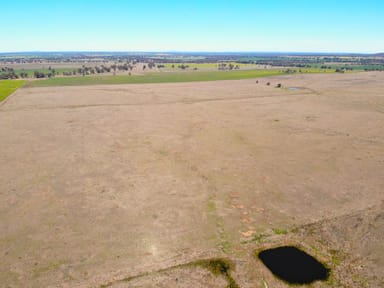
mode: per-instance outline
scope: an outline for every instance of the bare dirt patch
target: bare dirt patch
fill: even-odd
[[[275,278],[254,256],[252,251],[272,245],[290,245],[298,242],[334,271],[330,281],[322,283],[323,287],[373,285],[383,278],[380,266],[384,258],[371,256],[370,246],[383,251],[380,215],[367,214],[359,226],[364,236],[355,237],[342,231],[354,231],[354,224],[341,217],[366,210],[383,200],[384,172],[384,73],[357,73],[338,75],[296,75],[264,78],[257,84],[252,80],[187,83],[79,87],[25,88],[18,90],[0,110],[0,254],[2,258],[0,282],[9,287],[40,287],[96,287],[133,276],[215,257],[226,257],[237,263],[231,274],[239,287],[286,287],[285,283]],[[150,286],[151,275],[142,280],[136,278],[136,286]],[[303,87],[307,89],[290,91],[273,87],[280,82],[285,87]],[[352,272],[361,271],[361,278],[341,271],[345,264]],[[309,223],[321,223],[327,219],[331,222],[309,229]],[[340,226],[332,227],[333,219],[343,219]],[[221,281],[202,272],[208,281]],[[343,245],[337,246],[337,239],[343,239]],[[329,234],[332,229],[340,234]],[[291,231],[302,226],[297,233]]]

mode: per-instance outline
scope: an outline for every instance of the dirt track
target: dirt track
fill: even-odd
[[[231,274],[241,287],[285,287],[284,283],[274,278],[253,255],[253,251],[265,247],[289,243],[302,246],[333,268],[332,281],[316,284],[312,287],[379,287],[383,285],[384,247],[377,238],[384,237],[383,199],[384,175],[384,72],[322,75],[293,75],[251,80],[192,83],[41,88],[19,89],[0,109],[0,253],[1,257],[0,280],[6,287],[96,287],[106,284],[115,287],[181,287],[225,286],[225,280],[189,263],[213,257],[230,258],[236,265]],[[151,271],[159,272],[132,279],[128,278]],[[284,89],[273,88],[278,83],[283,83]],[[301,87],[291,91],[286,87]]]

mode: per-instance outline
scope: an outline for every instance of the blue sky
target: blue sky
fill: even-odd
[[[191,51],[235,51],[304,52],[384,52],[384,0],[271,0],[267,1],[247,0],[196,0],[182,1],[160,0],[122,1],[118,0],[100,1],[96,0],[2,1],[0,5],[0,16],[2,27],[0,34],[0,52],[29,51]]]

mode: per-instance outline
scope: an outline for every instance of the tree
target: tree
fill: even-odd
[[[116,74],[117,65],[116,64],[112,64],[114,65],[111,65],[111,67],[113,70],[113,75],[117,75]]]
[[[24,72],[21,72],[20,75],[21,78],[28,78],[28,73]]]
[[[37,78],[45,78],[46,77],[45,73],[38,71],[34,71],[34,77]]]

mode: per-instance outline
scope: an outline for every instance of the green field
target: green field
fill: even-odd
[[[304,73],[335,73],[335,69],[323,69],[314,67],[308,68],[302,68],[292,67],[294,68],[289,68],[291,69],[297,71],[295,72]]]
[[[217,69],[219,64],[222,64],[221,62],[204,63],[186,62],[175,62],[171,63],[159,63],[165,66],[165,68],[171,69],[172,67],[172,65],[174,65],[174,69],[179,69],[178,66],[181,65],[187,65],[189,66],[188,70],[195,68],[199,69],[200,68],[210,68],[218,70]],[[245,67],[250,66],[255,66],[255,64],[244,64],[233,62],[224,62],[222,63],[227,65],[231,64],[235,66]]]
[[[20,75],[21,72],[27,73],[29,78],[33,78],[34,76],[34,72],[36,71],[47,74],[51,72],[52,71],[47,68],[39,68],[35,69],[16,69],[15,72],[16,74]],[[72,72],[73,70],[77,70],[77,68],[52,68],[54,69],[56,73],[63,74],[63,72]]]
[[[254,78],[286,74],[280,70],[238,70],[236,71],[198,71],[192,72],[188,71],[182,72],[160,72],[148,73],[141,75],[136,75],[96,76],[63,77],[59,77],[41,80],[32,81],[28,83],[28,87],[38,87],[61,86],[93,85],[104,84],[154,83],[181,82],[207,81],[226,80],[234,80]]]
[[[0,102],[10,95],[20,87],[24,85],[27,81],[21,80],[0,80]]]
[[[353,70],[356,71],[374,70],[378,70],[380,71],[384,70],[384,65],[367,65],[349,64],[344,64],[340,63],[342,64],[329,64],[331,65],[325,64],[328,66],[332,67],[332,69],[348,68]],[[318,66],[320,66],[319,64]]]

